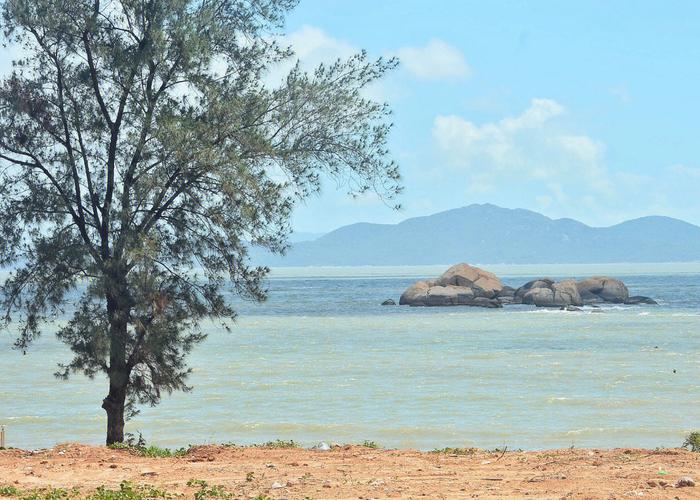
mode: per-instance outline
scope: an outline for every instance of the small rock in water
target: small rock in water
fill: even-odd
[[[694,487],[695,485],[695,481],[691,478],[687,476],[684,476],[679,479],[676,483],[676,488],[689,487]]]
[[[320,442],[320,443],[313,447],[312,450],[317,451],[330,451],[331,447],[326,443],[324,442]]]
[[[383,306],[396,305],[396,302],[392,299],[387,299],[380,304]]]
[[[271,486],[272,489],[280,489],[286,487],[280,483],[281,482],[275,481]]]

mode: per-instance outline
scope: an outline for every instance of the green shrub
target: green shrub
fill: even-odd
[[[203,500],[209,498],[232,498],[232,494],[225,491],[222,485],[210,486],[205,480],[191,479],[187,482],[187,486],[198,488],[194,495],[195,500]]]
[[[119,490],[112,490],[102,486],[98,487],[96,492],[86,498],[89,500],[140,500],[164,498],[169,500],[174,496],[162,490],[145,485],[134,485],[127,481],[123,481],[120,485]]]
[[[374,441],[368,440],[364,440],[361,446],[369,448],[376,449],[380,448],[380,446]]]
[[[683,448],[689,448],[693,452],[700,452],[700,432],[691,432],[686,438],[682,446]]]

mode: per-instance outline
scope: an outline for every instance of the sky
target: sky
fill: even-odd
[[[676,217],[700,225],[700,28],[700,1],[606,1],[340,0],[302,0],[287,18],[284,37],[306,69],[365,50],[373,57],[398,57],[401,66],[367,91],[369,96],[391,104],[394,125],[388,146],[403,175],[402,210],[395,211],[373,194],[354,199],[332,182],[326,182],[321,195],[300,202],[293,216],[294,240],[307,233],[322,233],[353,222],[395,223],[405,219],[476,203],[491,203],[510,208],[528,208],[554,218],[569,217],[599,227],[650,214]],[[0,61],[0,71],[7,71],[13,54],[8,48]]]
[[[401,169],[405,190],[399,200],[404,208],[394,211],[372,194],[354,201],[332,183],[325,184],[323,193],[298,205],[293,221],[296,231],[319,233],[358,221],[388,223],[476,203],[493,203],[504,207],[532,209],[554,218],[569,217],[597,227],[647,215],[669,215],[700,225],[700,29],[700,2],[586,1],[531,1],[303,0],[287,19],[286,37],[306,68],[364,49],[372,56],[397,56],[401,66],[369,91],[372,96],[390,103],[394,113],[390,149]]]

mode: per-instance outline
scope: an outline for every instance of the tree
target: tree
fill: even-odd
[[[124,417],[137,404],[157,405],[164,391],[188,390],[186,355],[204,337],[199,324],[205,318],[219,318],[227,327],[236,314],[224,297],[228,290],[259,301],[265,299],[265,268],[251,266],[246,255],[250,243],[283,253],[290,230],[289,216],[296,202],[318,191],[324,177],[334,178],[355,195],[371,190],[391,201],[400,191],[398,170],[386,150],[389,107],[365,98],[361,90],[395,66],[395,60],[369,60],[364,53],[305,73],[297,63],[281,83],[270,85],[268,73],[294,54],[279,41],[284,18],[295,0],[4,0],[2,7],[5,38],[23,53],[0,86],[0,266],[15,266],[0,293],[5,329],[12,320],[18,323],[17,348],[24,351],[58,314],[69,314],[70,321],[58,326],[57,337],[71,348],[74,357],[56,372],[63,379],[74,373],[107,376],[110,389],[101,404],[107,415],[107,444],[124,441]]]

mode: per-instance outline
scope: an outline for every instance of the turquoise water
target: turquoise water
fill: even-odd
[[[210,338],[191,355],[193,392],[167,396],[158,408],[147,408],[127,426],[130,431],[140,430],[148,441],[164,446],[183,446],[189,443],[230,442],[245,444],[282,438],[310,445],[321,440],[343,442],[376,441],[386,447],[431,449],[446,446],[469,446],[538,449],[557,447],[678,446],[690,430],[700,429],[700,264],[661,265],[539,266],[489,266],[509,285],[519,285],[534,276],[577,277],[602,273],[623,277],[633,293],[658,298],[661,306],[607,307],[603,314],[562,312],[519,306],[502,309],[381,307],[378,303],[389,297],[396,299],[414,279],[437,276],[446,266],[423,268],[311,268],[275,270],[269,282],[270,300],[264,305],[239,302],[240,318],[230,334],[212,324],[205,326]],[[106,391],[106,381],[76,377],[65,383],[52,377],[57,363],[69,359],[68,350],[47,332],[26,356],[10,349],[12,335],[0,334],[0,424],[7,425],[8,445],[29,448],[47,447],[62,441],[102,443],[105,421],[100,405]]]

